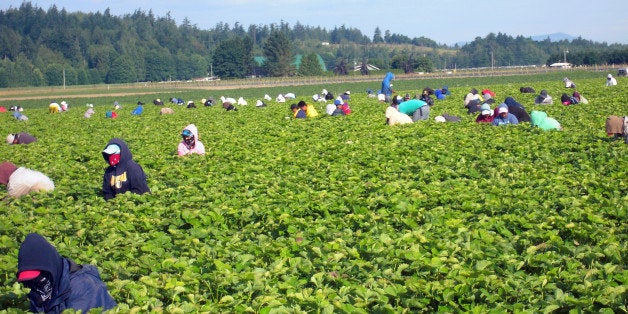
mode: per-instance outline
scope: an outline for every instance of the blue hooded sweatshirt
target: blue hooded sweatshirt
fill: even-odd
[[[392,90],[390,86],[391,82],[394,78],[394,74],[391,72],[387,72],[387,73],[385,77],[382,82],[381,91],[381,93],[387,96],[391,96],[392,94]]]
[[[118,194],[122,194],[128,191],[138,194],[151,193],[147,183],[146,176],[141,166],[133,160],[132,155],[127,145],[122,139],[114,138],[107,143],[106,147],[112,144],[118,145],[120,149],[120,162],[115,166],[109,166],[105,171],[103,178],[103,183],[102,187],[103,195],[106,200],[113,198]],[[108,163],[109,154],[102,151],[103,159]]]
[[[78,265],[71,260],[60,255],[56,249],[47,240],[37,233],[32,233],[27,235],[19,250],[18,257],[18,276],[22,271],[31,270],[37,270],[50,274],[52,283],[52,294],[50,299],[39,305],[35,303],[33,295],[35,292],[31,290],[29,297],[32,312],[41,313],[60,313],[67,309],[81,310],[84,314],[93,308],[111,309],[117,305],[109,293],[106,286],[102,281],[99,273],[94,265]]]
[[[133,110],[132,115],[141,115],[143,112],[143,106],[141,105],[139,105]]]

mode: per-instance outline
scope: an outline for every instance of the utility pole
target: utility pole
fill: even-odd
[[[566,54],[570,52],[568,50],[564,50],[564,63],[567,63]]]
[[[62,71],[63,75],[63,89],[67,88],[66,87],[66,81],[65,68],[63,68],[63,73]]]
[[[491,70],[494,70],[494,54],[492,50],[491,53]]]

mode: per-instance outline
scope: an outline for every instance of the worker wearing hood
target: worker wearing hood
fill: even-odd
[[[102,281],[96,267],[92,265],[79,265],[70,259],[60,255],[54,246],[49,243],[45,238],[35,232],[27,235],[20,247],[18,254],[18,265],[17,280],[31,290],[28,296],[32,312],[41,313],[60,313],[67,309],[73,309],[85,313],[94,308],[111,309],[117,305],[109,293],[106,286]]]
[[[506,97],[504,103],[505,104],[507,105],[509,112],[516,116],[519,122],[530,122],[530,116],[527,112],[524,106],[518,102],[512,97]]]
[[[553,104],[553,99],[548,93],[546,90],[541,90],[540,94],[536,96],[534,103],[537,104],[547,105],[548,104]]]
[[[531,127],[537,126],[543,130],[561,130],[562,128],[559,122],[552,118],[548,117],[547,113],[540,111],[532,111],[530,115],[531,119]]]
[[[394,74],[391,72],[387,72],[385,77],[382,82],[381,88],[381,92],[379,92],[385,96],[385,100],[386,102],[390,102],[390,98],[392,95],[394,91],[393,92],[391,81],[394,80]]]
[[[178,146],[178,155],[181,156],[191,154],[205,155],[205,148],[203,143],[199,139],[198,130],[195,124],[190,124],[184,128],[181,134],[182,139]]]
[[[102,189],[104,198],[107,200],[129,191],[138,194],[142,194],[150,192],[146,179],[146,176],[141,166],[133,160],[132,155],[126,143],[122,139],[115,138],[110,140],[105,148],[102,152],[103,157],[109,165],[106,169],[103,178],[103,182]]]

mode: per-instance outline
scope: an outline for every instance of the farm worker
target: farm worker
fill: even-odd
[[[534,88],[533,88],[529,86],[525,87],[520,87],[520,93],[535,93],[535,92]]]
[[[95,112],[93,108],[93,104],[88,104],[87,106],[88,108],[84,114],[84,118],[90,118]]]
[[[191,154],[205,155],[205,148],[203,143],[199,140],[197,127],[194,124],[190,124],[184,128],[181,134],[182,140],[178,146],[178,155],[181,156]]]
[[[20,133],[13,134],[9,134],[6,139],[7,143],[7,144],[11,145],[12,144],[29,144],[33,142],[37,141],[36,137],[30,134],[23,132],[18,132]]]
[[[117,113],[114,111],[106,111],[105,115],[107,119],[108,118],[117,118]]]
[[[411,117],[405,114],[398,111],[397,106],[396,104],[390,104],[392,105],[388,106],[385,112],[386,122],[389,125],[405,124],[409,124],[413,123],[412,119]]]
[[[105,201],[129,191],[138,194],[151,193],[147,183],[146,176],[141,166],[132,159],[132,155],[126,143],[122,140],[118,138],[112,138],[102,152],[102,156],[109,165],[106,169],[103,178],[102,190]]]
[[[102,281],[98,269],[94,266],[89,264],[79,265],[72,260],[59,254],[56,248],[43,237],[36,233],[29,233],[19,247],[17,281],[30,289],[28,296],[30,303],[30,310],[35,313],[60,313],[67,309],[71,309],[85,313],[89,312],[93,308],[101,308],[106,311],[117,305],[109,293],[106,286]]]
[[[448,90],[440,89],[436,89],[434,92],[434,94],[437,100],[444,100],[446,97]]]
[[[552,118],[548,117],[547,113],[540,111],[532,111],[530,115],[531,117],[531,127],[537,126],[543,130],[562,130],[562,127],[558,121]]]
[[[329,113],[329,115],[334,116],[340,116],[347,115],[344,113],[346,112],[342,110],[343,103],[341,100],[337,99],[335,101],[334,99],[334,104],[329,106],[333,106],[333,109],[330,108],[327,109],[327,113],[331,109],[331,113]]]
[[[576,84],[568,78],[564,76],[563,81],[565,85],[565,88],[576,88]]]
[[[464,107],[467,108],[468,108],[469,104],[473,102],[477,104],[479,104],[483,102],[484,101],[483,99],[478,93],[477,89],[474,88],[473,87],[465,97],[464,100]]]
[[[607,75],[606,86],[616,86],[617,84],[617,80],[610,74]]]
[[[577,91],[574,91],[572,97],[574,97],[577,101],[578,103],[587,104],[588,104],[588,100]]]
[[[213,106],[215,102],[213,98],[214,97],[210,97],[204,101],[201,102],[205,105],[204,106],[208,107]]]
[[[434,104],[434,99],[430,96],[433,95],[434,95],[434,90],[429,87],[425,87],[422,92],[420,99],[427,103],[427,104],[431,106]]]
[[[143,112],[143,103],[139,102],[137,103],[137,107],[133,110],[131,114],[134,115],[141,115]]]
[[[492,123],[494,119],[495,115],[494,117],[493,111],[488,103],[486,103],[481,105],[481,110],[475,121],[478,123]]]
[[[621,117],[612,115],[607,118],[605,126],[606,126],[606,132],[608,136],[612,136],[616,139],[623,137],[627,145],[628,143],[628,116]]]
[[[430,112],[430,107],[425,101],[418,99],[409,99],[411,100],[401,102],[398,106],[399,112],[403,113],[412,117],[413,122],[420,120],[428,120]]]
[[[578,100],[574,97],[567,95],[569,94],[563,93],[561,96],[561,103],[566,106],[574,104],[578,104]]]
[[[389,102],[391,101],[391,97],[394,92],[391,81],[394,80],[394,74],[391,72],[387,72],[382,82],[380,94],[384,94],[384,100],[385,102]]]
[[[60,108],[62,113],[63,112],[64,112],[68,110],[68,106],[69,106],[67,102],[66,101],[62,101],[61,104]]]
[[[11,115],[17,120],[20,121],[27,121],[28,119],[28,117],[20,112],[16,111]]]
[[[54,185],[53,181],[41,172],[22,167],[18,167],[10,162],[6,161],[0,164],[0,184],[7,185],[7,189],[9,196],[16,198],[23,196],[31,192],[50,191],[54,190]]]
[[[482,94],[485,101],[486,100],[490,99],[495,98],[496,94],[491,90],[489,89],[486,89],[482,90]]]
[[[349,105],[346,101],[343,101],[340,107],[340,109],[345,113],[343,114],[347,115],[351,114],[352,111]]]
[[[508,107],[509,113],[514,114],[517,119],[520,122],[530,122],[530,116],[523,105],[518,102],[512,97],[511,98],[510,96],[505,98],[504,104]]]
[[[305,102],[306,101],[300,100],[302,101],[299,101],[298,105],[300,109],[305,111],[306,112],[306,116],[309,118],[317,117],[319,114],[313,105],[310,105]]]
[[[160,115],[169,114],[174,114],[174,110],[173,109],[168,107],[165,107],[160,109]]]
[[[460,122],[461,120],[461,118],[457,116],[451,115],[448,114],[448,113],[444,113],[440,115],[436,117],[435,116],[435,121],[438,122]]]
[[[298,104],[291,104],[290,108],[293,113],[293,117],[297,119],[303,119],[307,118],[307,116],[306,111],[301,109]]]
[[[518,124],[519,122],[516,117],[516,116],[508,112],[508,107],[504,105],[505,106],[502,106],[498,107],[498,114],[494,119],[492,123],[493,126],[502,126],[512,124]]]
[[[534,103],[537,104],[544,104],[542,105],[549,104],[553,104],[553,100],[546,90],[541,90],[540,94],[536,97]]]
[[[327,115],[332,116],[334,112],[337,108],[337,105],[335,103],[336,101],[334,103],[334,104],[327,104],[325,110]]]
[[[59,104],[53,101],[49,105],[49,113],[58,113],[60,112],[60,108]]]

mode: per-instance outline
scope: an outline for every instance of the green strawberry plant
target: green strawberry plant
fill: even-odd
[[[25,130],[39,138],[31,145],[0,145],[2,158],[46,174],[55,181],[56,190],[12,199],[1,189],[0,221],[1,277],[0,307],[9,312],[28,311],[27,290],[15,282],[18,248],[26,233],[39,232],[49,239],[63,255],[97,266],[121,312],[243,312],[252,313],[315,312],[388,313],[421,312],[626,312],[628,275],[626,268],[627,245],[628,173],[627,145],[606,136],[603,123],[608,115],[626,115],[626,81],[611,89],[594,75],[574,73],[579,92],[589,100],[590,104],[534,106],[534,95],[517,92],[524,85],[546,90],[557,100],[566,89],[561,85],[562,74],[491,78],[413,80],[395,82],[400,94],[419,93],[426,86],[448,85],[453,94],[433,105],[430,120],[402,126],[387,126],[384,122],[385,105],[361,92],[367,88],[378,89],[379,82],[353,83],[349,86],[309,86],[221,91],[226,95],[244,95],[250,105],[267,93],[274,97],[281,90],[297,91],[298,99],[312,102],[310,96],[325,88],[337,94],[351,88],[351,116],[324,117],[324,103],[314,103],[322,117],[304,120],[290,119],[289,103],[268,102],[268,107],[242,106],[228,113],[218,106],[189,109],[172,104],[175,114],[161,116],[149,98],[169,99],[168,91],[152,95],[92,98],[97,113],[90,119],[82,118],[85,99],[72,98],[69,112],[48,115],[46,100],[23,101],[29,121],[17,121],[8,114],[0,114],[2,135]],[[529,110],[543,110],[563,124],[564,130],[544,132],[530,127],[529,122],[503,128],[475,123],[461,102],[470,88],[495,90],[498,102],[511,95]],[[100,152],[111,137],[122,137],[146,172],[152,194],[140,195],[126,194],[105,202],[99,194],[105,165]],[[194,122],[207,149],[206,156],[175,156],[181,129]],[[459,123],[436,123],[432,118],[445,112],[463,118]],[[124,104],[116,120],[103,117],[115,99]],[[176,94],[197,101],[208,96],[209,92],[191,89]],[[147,104],[141,117],[130,115],[139,97]]]

